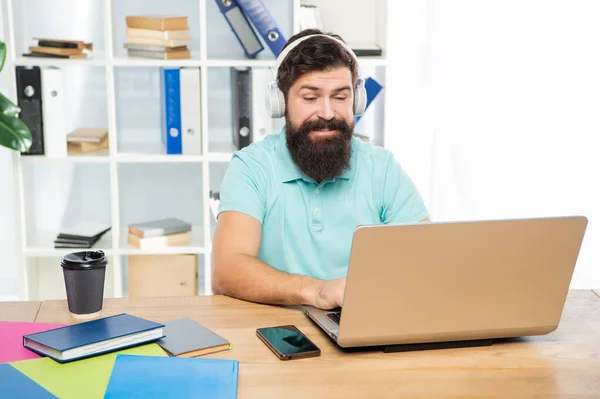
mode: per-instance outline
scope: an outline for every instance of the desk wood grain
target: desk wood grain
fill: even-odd
[[[232,342],[233,350],[211,355],[207,357],[234,359],[240,361],[238,398],[345,398],[354,397],[377,398],[531,398],[600,398],[600,298],[590,290],[570,291],[559,329],[545,336],[517,339],[484,347],[385,354],[378,350],[348,351],[339,348],[297,308],[286,308],[249,303],[220,296],[177,298],[106,299],[101,317],[124,312],[159,322],[180,317],[187,316],[201,323]],[[256,327],[294,324],[309,336],[322,350],[321,357],[289,361],[279,361],[255,335]],[[36,321],[57,323],[74,322],[69,317],[65,301],[44,301]]]
[[[16,301],[12,302],[0,302],[0,321],[7,321],[30,322],[34,321],[41,306],[42,302],[36,301],[19,302]]]

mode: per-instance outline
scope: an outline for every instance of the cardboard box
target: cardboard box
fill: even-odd
[[[132,255],[128,256],[128,275],[129,297],[155,297],[178,296],[190,296],[197,295],[198,291],[198,286],[197,255]]]

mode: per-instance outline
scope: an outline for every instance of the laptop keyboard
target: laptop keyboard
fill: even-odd
[[[341,312],[330,312],[332,313],[327,313],[326,316],[338,325],[340,324],[340,320]]]

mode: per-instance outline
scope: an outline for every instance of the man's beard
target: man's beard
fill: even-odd
[[[286,132],[287,146],[294,162],[304,174],[312,178],[319,183],[342,175],[345,170],[350,167],[351,146],[354,124],[350,125],[342,119],[308,121],[301,124],[298,128],[294,128],[286,114]],[[311,135],[311,131],[323,129],[334,130],[334,134],[325,136]]]

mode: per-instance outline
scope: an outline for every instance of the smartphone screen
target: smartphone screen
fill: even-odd
[[[289,325],[287,326],[282,326],[262,328],[257,329],[257,333],[261,336],[271,348],[271,349],[288,358],[292,358],[312,352],[316,356],[320,353],[320,349],[314,344],[301,332],[294,326]]]

